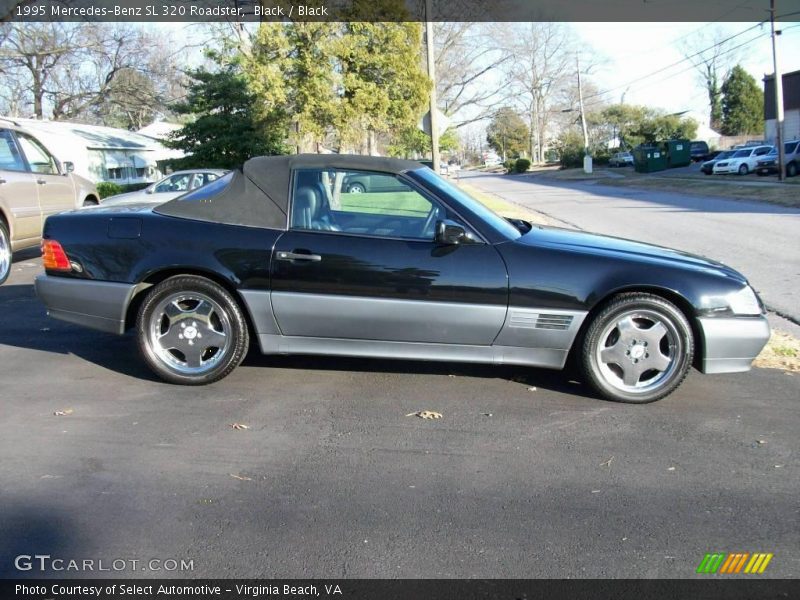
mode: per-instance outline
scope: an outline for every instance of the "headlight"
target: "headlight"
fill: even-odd
[[[762,311],[760,303],[753,289],[749,285],[736,292],[728,294],[726,298],[731,309],[734,314],[743,315],[759,315]]]
[[[762,308],[757,296],[750,286],[746,286],[737,292],[733,292],[725,295],[704,296],[700,299],[702,307],[707,313],[721,315],[731,314],[740,315],[760,315],[762,312]]]

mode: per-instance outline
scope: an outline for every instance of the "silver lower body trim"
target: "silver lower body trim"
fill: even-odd
[[[261,351],[265,354],[304,354],[338,356],[360,356],[373,358],[430,361],[448,361],[472,363],[507,364],[525,365],[556,369],[563,369],[569,350],[545,348],[531,348],[490,345],[485,346],[456,344],[446,344],[334,338],[285,336],[272,334],[262,334],[258,336]]]
[[[115,334],[123,334],[125,330],[125,319],[128,306],[137,288],[135,284],[117,283],[41,275],[35,278],[35,291],[46,307],[49,316],[64,321]]]
[[[718,373],[741,372],[750,370],[752,362],[766,344],[770,336],[770,329],[766,317],[701,318],[698,319],[703,338],[703,346],[704,352],[701,363],[701,372],[711,374]]]

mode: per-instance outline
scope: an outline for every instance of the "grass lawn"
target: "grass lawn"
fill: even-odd
[[[430,203],[415,192],[411,191],[396,191],[398,192],[342,193],[340,197],[341,208],[337,210],[350,212],[372,214],[379,214],[399,216],[425,217],[429,214],[431,207]]]

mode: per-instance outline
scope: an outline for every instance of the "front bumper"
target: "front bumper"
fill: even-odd
[[[35,291],[46,307],[49,316],[61,320],[110,333],[123,334],[125,330],[126,312],[137,286],[132,284],[107,282],[43,275],[35,278]]]
[[[702,334],[704,351],[700,370],[707,374],[749,371],[752,362],[766,344],[770,336],[770,329],[765,316],[756,317],[707,317],[698,319]]]

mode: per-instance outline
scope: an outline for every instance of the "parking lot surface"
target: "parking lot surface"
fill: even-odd
[[[800,377],[761,368],[745,374],[705,376],[692,372],[678,393],[652,405],[637,406],[608,403],[591,396],[581,383],[562,373],[518,368],[369,360],[251,356],[229,378],[208,387],[179,387],[158,382],[142,365],[133,336],[116,337],[48,319],[33,293],[32,280],[40,270],[37,257],[15,262],[10,280],[0,288],[0,367],[2,371],[0,439],[0,576],[65,575],[14,570],[14,556],[39,553],[67,559],[192,560],[190,572],[150,572],[127,568],[111,575],[197,577],[692,577],[705,552],[771,552],[775,555],[764,577],[800,576],[800,482],[798,460]],[[439,411],[443,418],[429,421],[408,414],[422,410]]]

